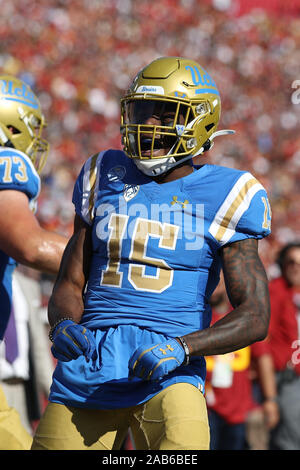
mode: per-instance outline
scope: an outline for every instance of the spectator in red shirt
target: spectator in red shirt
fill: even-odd
[[[262,394],[264,398],[262,406],[268,428],[274,427],[278,421],[278,408],[275,400],[276,392],[275,378],[272,359],[269,350],[269,346],[266,341],[262,341],[237,351],[219,356],[211,356],[206,358],[207,366],[206,397],[208,409],[211,435],[211,450],[242,450],[247,448],[246,435],[246,423],[249,412],[258,406],[252,395],[252,381],[250,377],[250,365],[254,363],[260,383]],[[232,309],[227,296],[223,276],[211,299],[211,303],[213,311],[212,323],[218,320]]]
[[[271,448],[282,450],[300,450],[300,429],[299,425],[300,407],[300,324],[300,242],[294,242],[283,247],[279,254],[278,263],[281,270],[281,276],[271,281],[270,286],[271,318],[269,329],[269,343],[276,370],[278,391],[278,402],[280,409],[280,421],[272,434]]]

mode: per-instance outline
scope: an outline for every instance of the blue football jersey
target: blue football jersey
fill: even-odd
[[[36,201],[40,191],[40,178],[35,169],[29,157],[22,152],[11,148],[0,147],[0,190],[15,190],[24,192],[28,197],[28,202],[32,210],[35,211],[37,202]],[[0,327],[0,340],[3,339],[11,308],[12,273],[16,265],[15,261],[0,250],[0,300],[1,304]]]
[[[161,388],[177,381],[188,381],[203,390],[205,375],[204,357],[192,357],[190,366],[182,366],[155,384],[142,382],[136,378],[133,384],[128,381],[128,362],[135,349],[141,345],[157,343],[168,337],[182,336],[209,327],[211,320],[210,297],[218,282],[221,265],[220,248],[228,243],[249,238],[262,238],[270,233],[270,211],[266,191],[256,178],[250,173],[214,165],[195,166],[193,173],[175,181],[159,184],[139,171],[133,162],[121,151],[109,150],[90,157],[83,166],[75,185],[73,197],[76,212],[92,229],[93,251],[89,278],[84,297],[84,312],[81,323],[96,332],[99,348],[99,363],[91,366],[85,364],[82,358],[66,363],[59,363],[54,375],[54,380],[50,400],[75,405],[107,408],[133,405],[148,399]]]

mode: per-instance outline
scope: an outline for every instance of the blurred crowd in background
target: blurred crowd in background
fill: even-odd
[[[160,56],[186,56],[199,62],[214,77],[222,96],[222,115],[219,128],[231,128],[237,132],[233,137],[219,138],[206,158],[215,163],[250,171],[261,181],[268,191],[273,213],[272,235],[261,243],[261,255],[271,277],[277,275],[274,260],[281,245],[299,237],[299,205],[300,137],[298,130],[300,117],[300,2],[295,0],[277,1],[241,0],[161,0],[155,3],[144,0],[50,0],[44,1],[18,0],[0,1],[0,73],[11,73],[28,82],[38,94],[48,121],[47,137],[51,144],[51,150],[43,176],[43,187],[39,203],[38,217],[44,226],[69,234],[72,228],[73,210],[71,200],[74,181],[84,161],[94,153],[107,148],[120,148],[119,121],[119,100],[138,70],[150,61]]]
[[[235,129],[235,136],[216,139],[214,147],[205,155],[197,159],[197,163],[214,163],[252,172],[267,189],[272,209],[272,235],[260,242],[260,254],[270,279],[277,277],[279,270],[276,260],[279,250],[286,244],[300,239],[299,198],[300,149],[300,0],[146,0],[0,0],[0,74],[12,74],[29,83],[40,99],[48,124],[45,135],[51,146],[47,164],[42,174],[42,186],[37,215],[42,226],[69,236],[72,232],[74,213],[72,194],[75,180],[85,160],[94,153],[110,148],[121,148],[120,131],[120,100],[135,75],[144,65],[161,56],[184,56],[199,62],[213,77],[220,91],[222,102],[222,113],[219,129]],[[53,279],[45,275],[35,274],[42,291],[43,317],[45,323],[47,302],[52,289]],[[43,367],[51,374],[51,366]]]

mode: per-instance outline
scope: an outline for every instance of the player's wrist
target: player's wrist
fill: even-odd
[[[185,353],[185,359],[182,365],[188,365],[190,361],[190,352],[187,344],[184,338],[182,337],[176,337],[176,339],[181,345],[182,346]]]
[[[265,397],[263,402],[266,403],[276,403],[278,402],[278,398],[277,396],[274,396],[270,397]]]
[[[53,342],[54,338],[55,331],[58,326],[62,326],[60,325],[64,322],[68,322],[68,324],[75,323],[72,318],[68,317],[65,317],[61,318],[50,328],[49,335],[48,335],[51,342]]]

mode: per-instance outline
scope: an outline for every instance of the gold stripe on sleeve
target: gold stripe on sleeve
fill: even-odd
[[[237,195],[227,210],[220,224],[220,226],[215,237],[220,242],[230,224],[235,213],[244,200],[250,188],[256,184],[259,184],[258,179],[252,178],[246,182]]]

